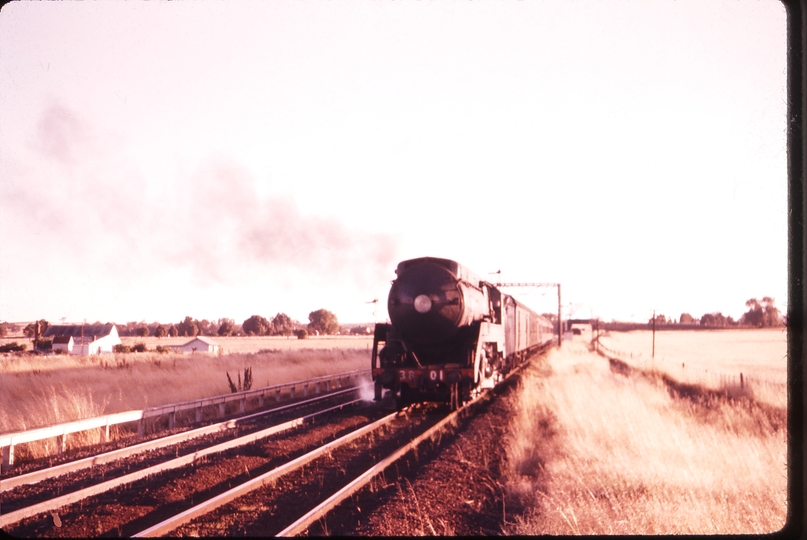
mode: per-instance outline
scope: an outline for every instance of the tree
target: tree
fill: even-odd
[[[154,332],[154,336],[158,338],[161,338],[167,335],[167,331],[165,327],[162,325],[158,325],[155,330]]]
[[[170,337],[174,337],[178,336],[178,331],[175,325],[172,324],[168,329],[168,334]]]
[[[219,319],[219,324],[217,332],[218,336],[229,336],[233,334],[235,327],[234,320],[225,318]]]
[[[0,337],[5,337],[7,334],[6,326],[5,323],[0,323]]]
[[[149,330],[147,326],[143,326],[141,327],[140,327],[135,330],[135,334],[140,337],[147,337],[149,334]]]
[[[249,336],[258,335],[265,335],[271,327],[271,324],[268,320],[261,316],[253,315],[242,323],[242,328],[245,334]]]
[[[293,323],[290,317],[284,313],[278,313],[271,321],[273,335],[282,335],[287,336],[291,335],[293,327]]]
[[[41,337],[49,326],[49,322],[43,319],[42,319],[28,325],[24,328],[23,332],[25,336],[30,338]]]
[[[324,309],[321,309],[316,311],[309,313],[309,322],[308,326],[309,332],[317,332],[320,334],[334,334],[339,332],[339,324],[336,316],[331,312]]]
[[[688,313],[682,313],[679,319],[680,324],[693,324],[698,322],[693,316]]]
[[[775,302],[773,298],[764,296],[761,302],[754,298],[747,300],[745,304],[749,309],[740,319],[741,324],[759,327],[769,327],[781,325],[781,314],[775,306]]]
[[[199,334],[199,328],[197,322],[189,316],[185,316],[187,317],[182,322],[177,325],[177,330],[180,336],[185,336],[194,337]]]
[[[656,325],[657,324],[666,324],[667,322],[667,318],[663,314],[659,314],[655,316]],[[649,324],[652,324],[654,319],[651,317],[649,320]]]
[[[206,319],[204,319],[200,321],[195,321],[197,325],[199,330],[198,335],[216,335],[221,325],[213,321],[209,321]]]
[[[721,312],[715,312],[717,313],[705,314],[700,318],[700,324],[703,326],[722,327],[729,326],[732,322],[730,318],[727,319]]]

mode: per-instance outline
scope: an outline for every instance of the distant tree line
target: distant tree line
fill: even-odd
[[[166,336],[170,337],[185,336],[193,337],[197,336],[238,335],[241,328],[236,326],[233,320],[225,318],[211,321],[204,319],[200,320],[187,316],[181,322],[167,324],[156,322],[150,323],[134,321],[117,325],[119,336],[134,336],[143,337],[152,336],[160,338]]]
[[[4,337],[10,334],[16,333],[20,329],[19,325],[7,322],[0,322],[0,338]]]
[[[197,336],[286,336],[307,334],[339,334],[341,330],[336,316],[328,310],[320,309],[309,314],[309,323],[305,325],[298,321],[294,321],[285,313],[278,313],[270,319],[254,314],[238,325],[233,319],[223,318],[213,321],[195,319],[189,316],[177,323],[165,325],[160,323],[130,322],[124,325],[118,325],[118,333],[122,336],[156,337]],[[361,327],[364,333],[367,327]]]
[[[142,337],[152,336],[156,337],[235,336],[289,336],[302,333],[324,335],[346,333],[366,334],[370,331],[367,326],[355,327],[349,330],[340,326],[336,315],[324,308],[310,313],[308,325],[293,320],[285,313],[278,313],[270,319],[255,314],[239,324],[229,317],[210,321],[206,319],[199,320],[187,315],[182,321],[169,324],[155,322],[151,323],[132,321],[122,324],[116,323],[119,336]],[[47,320],[42,319],[24,327],[23,334],[29,338],[41,337],[50,324]],[[19,325],[0,321],[0,338],[19,330]],[[95,321],[94,325],[102,325],[101,321]]]
[[[745,304],[748,309],[737,322],[731,316],[725,316],[719,312],[705,314],[698,319],[687,313],[682,313],[677,324],[687,324],[711,327],[755,327],[759,328],[781,326],[787,322],[775,305],[774,299],[770,297],[763,297],[761,301],[754,298],[748,300]],[[672,318],[668,319],[665,315],[658,313],[655,317],[655,324],[674,324],[677,322]],[[654,320],[652,317],[647,323],[652,324]]]

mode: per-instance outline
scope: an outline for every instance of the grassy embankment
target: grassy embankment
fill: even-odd
[[[261,352],[232,352],[220,355],[139,353],[86,356],[53,355],[45,356],[0,356],[0,425],[0,433],[23,430],[116,412],[143,408],[230,393],[225,373],[234,378],[247,367],[252,367],[253,388],[257,388],[370,367],[370,354],[363,342],[347,339],[274,340],[266,343],[259,338],[220,340],[231,349],[242,350],[269,345]],[[16,450],[18,459],[48,455],[54,450],[55,440],[21,446]],[[94,430],[70,437],[71,444],[80,445],[95,442],[101,435]],[[135,338],[124,338],[124,343],[135,342]]]
[[[614,332],[603,335],[600,342],[611,350],[620,352],[616,356],[633,367],[667,374],[678,381],[697,384],[709,388],[720,388],[731,382],[739,386],[739,375],[742,373],[756,400],[765,402],[779,407],[786,407],[787,353],[786,329],[782,328],[700,331],[660,331],[655,333],[655,355],[653,355],[653,337],[651,331]]]
[[[786,409],[761,405],[746,396],[733,400],[693,388],[686,394],[671,392],[661,376],[634,371],[623,375],[610,369],[608,360],[588,351],[584,343],[573,342],[549,353],[543,363],[530,369],[522,382],[522,391],[507,446],[509,507],[516,515],[505,531],[512,534],[721,534],[766,533],[781,529],[786,520]]]

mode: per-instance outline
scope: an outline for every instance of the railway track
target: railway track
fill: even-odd
[[[22,475],[12,487],[0,486],[0,527],[17,536],[155,536],[292,535],[313,531],[327,533],[326,514],[364,487],[385,484],[384,470],[425,441],[436,437],[459,418],[470,415],[476,404],[490,397],[487,390],[466,406],[450,414],[445,407],[409,407],[401,413],[386,414],[375,404],[353,400],[267,427],[256,420],[264,413],[221,423],[231,425],[217,428],[210,426],[182,445],[170,444],[138,451],[133,464],[130,457],[96,456],[83,461],[92,464],[70,472],[39,471],[31,474],[47,475],[32,483],[23,482]]]
[[[71,506],[104,506],[93,499],[112,500],[121,493],[169,474],[181,474],[180,471],[246,446],[286,432],[304,431],[304,427],[334,414],[356,417],[358,422],[363,413],[356,412],[361,403],[357,395],[362,388],[354,388],[320,397],[153,440],[133,446],[20,475],[3,478],[0,482],[0,528],[22,535],[38,535],[62,520],[56,516],[70,512]],[[50,526],[43,527],[50,520]]]
[[[411,406],[396,414],[392,414],[345,437],[345,441],[336,441],[296,460],[234,488],[216,500],[206,501],[187,511],[171,517],[161,523],[131,535],[136,537],[165,536],[292,536],[303,534],[328,535],[327,515],[343,504],[351,504],[353,496],[363,489],[383,489],[388,484],[384,472],[409,454],[416,453],[423,442],[441,438],[449,427],[474,414],[477,407],[490,400],[493,394],[488,387],[458,411],[449,412],[447,406]],[[337,521],[345,521],[346,515],[359,510],[351,507],[340,513]],[[520,372],[519,367],[501,382]]]

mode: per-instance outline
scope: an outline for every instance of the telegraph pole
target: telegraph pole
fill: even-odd
[[[558,347],[562,347],[562,333],[561,326],[562,322],[561,313],[561,284],[557,283],[558,308],[558,316],[557,314],[558,322]]]

